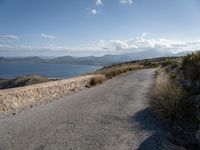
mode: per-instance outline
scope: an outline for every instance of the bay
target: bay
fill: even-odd
[[[63,64],[40,64],[22,63],[10,63],[8,64],[0,64],[0,78],[13,78],[26,75],[31,75],[36,74],[44,76],[49,78],[53,78],[62,79],[74,77],[88,73],[94,72],[95,71],[101,68],[100,66],[81,65]]]

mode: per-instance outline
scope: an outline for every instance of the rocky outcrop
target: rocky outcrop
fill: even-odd
[[[63,95],[66,95],[71,93],[75,91],[83,89],[88,83],[90,83],[91,78],[97,77],[102,75],[86,75],[88,76],[83,76],[75,78],[61,80],[57,81],[53,81],[39,84],[16,88],[3,90],[0,90],[0,113],[12,110],[15,110],[19,108],[30,107],[34,106],[33,105],[49,101],[57,98]]]

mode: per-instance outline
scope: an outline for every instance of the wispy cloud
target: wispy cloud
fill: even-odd
[[[97,7],[103,5],[103,4],[102,0],[95,0],[95,4],[98,5],[92,8],[93,9],[89,8],[87,9],[89,12],[89,14],[94,15],[100,14],[100,11],[97,10]]]
[[[133,4],[133,0],[120,0],[120,3],[123,4]]]
[[[19,39],[19,37],[15,35],[2,35],[1,37],[8,39],[16,39],[14,40]]]
[[[149,33],[147,32],[143,32],[142,35],[142,37],[146,37]]]
[[[20,38],[18,36],[14,35],[0,35],[0,43],[11,43],[15,40],[18,40]]]
[[[96,5],[98,6],[103,5],[103,4],[102,0],[96,0]]]
[[[43,33],[42,33],[39,35],[43,38],[50,39],[55,39],[56,37],[56,36]]]

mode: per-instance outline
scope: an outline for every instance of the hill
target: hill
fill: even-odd
[[[38,75],[31,75],[29,76],[23,76],[12,79],[0,79],[0,89],[4,89],[17,87],[30,85],[40,83],[51,81],[51,80],[42,76]]]

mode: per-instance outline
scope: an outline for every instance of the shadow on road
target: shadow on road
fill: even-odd
[[[132,125],[134,130],[137,128],[142,135],[142,132],[147,131],[149,132],[149,137],[144,140],[141,145],[140,145],[138,150],[183,150],[183,149],[176,146],[170,142],[166,136],[166,130],[165,132],[162,126],[156,119],[149,108],[143,109],[145,110],[140,111],[130,118],[130,120],[129,120]]]

